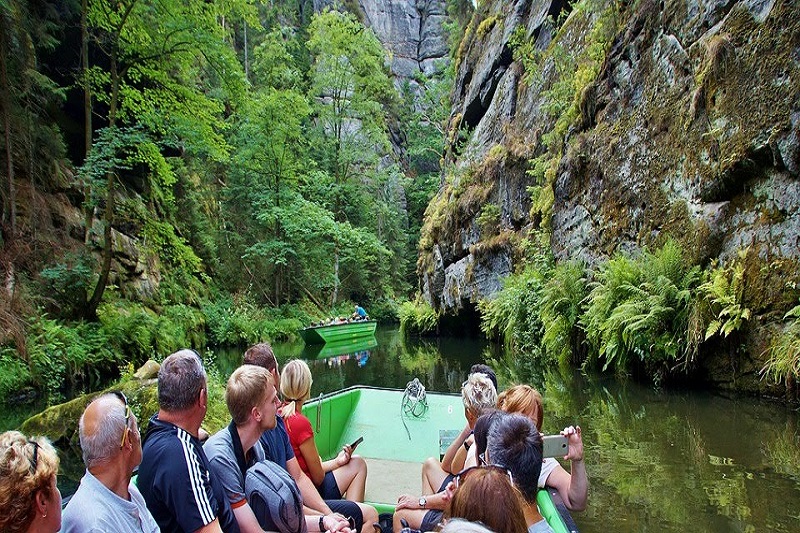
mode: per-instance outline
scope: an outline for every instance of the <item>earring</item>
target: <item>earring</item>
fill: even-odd
[[[46,518],[47,517],[47,513],[46,512],[42,514],[42,518]]]

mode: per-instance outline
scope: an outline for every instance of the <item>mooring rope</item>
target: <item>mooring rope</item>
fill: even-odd
[[[405,420],[406,416],[410,416],[416,418],[422,417],[426,412],[428,407],[425,388],[416,376],[412,381],[408,382],[403,395],[401,405],[401,418],[408,435],[409,440],[411,440],[411,435]]]

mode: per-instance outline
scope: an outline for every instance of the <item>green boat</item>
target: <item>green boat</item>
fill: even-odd
[[[299,330],[299,334],[307,344],[323,344],[333,342],[341,342],[361,337],[375,336],[374,335],[376,329],[377,321],[373,320],[357,320],[359,321],[344,322],[318,326],[310,326]]]
[[[302,410],[314,427],[316,444],[323,459],[334,457],[344,445],[364,437],[356,452],[367,460],[368,474],[365,501],[378,509],[379,513],[393,512],[398,495],[405,493],[418,495],[421,489],[420,474],[423,461],[428,457],[442,455],[454,437],[458,434],[465,424],[463,405],[460,395],[426,392],[427,409],[408,403],[403,390],[356,386],[325,395],[306,403]],[[541,513],[556,533],[577,532],[577,527],[555,491],[540,490],[537,501]]]
[[[318,359],[323,359],[338,356],[354,354],[375,348],[378,344],[374,335],[373,335],[338,341],[330,342],[323,344],[307,344],[304,348],[300,358],[309,360]]]

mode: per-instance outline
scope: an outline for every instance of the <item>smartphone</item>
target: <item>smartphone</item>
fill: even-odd
[[[556,457],[562,457],[568,453],[568,441],[567,437],[559,434],[560,435],[547,435],[543,436],[543,458]]]
[[[363,441],[363,437],[364,436],[360,437],[351,444],[350,443],[351,451],[355,451],[355,448]]]

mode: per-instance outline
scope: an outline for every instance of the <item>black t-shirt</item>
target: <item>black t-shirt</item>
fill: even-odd
[[[199,440],[184,430],[170,423],[160,421],[155,414],[151,419],[143,444],[143,456],[138,475],[138,487],[151,513],[162,531],[179,531],[194,532],[217,518],[224,533],[239,533],[239,528],[221,483],[209,467],[209,463]]]

